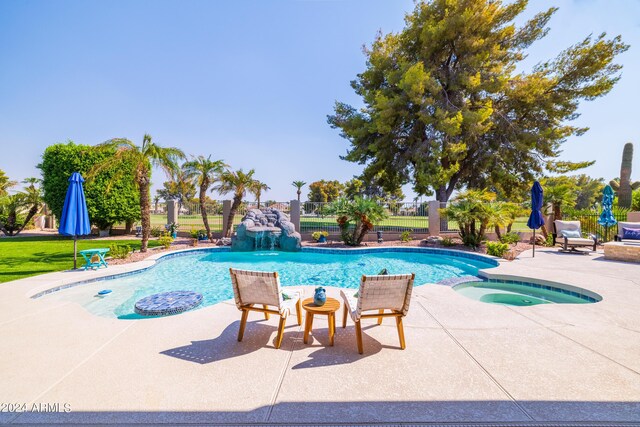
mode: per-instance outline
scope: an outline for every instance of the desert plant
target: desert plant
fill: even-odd
[[[487,242],[487,253],[490,255],[498,257],[503,257],[509,250],[509,245],[505,243],[497,242]]]
[[[456,243],[453,238],[449,237],[444,237],[441,241],[442,246],[448,247],[452,247],[456,245]]]
[[[400,235],[400,241],[405,243],[410,241],[412,240],[411,233],[414,230],[404,230]]]
[[[166,249],[168,249],[171,245],[174,240],[172,236],[168,233],[164,233],[161,237],[158,238],[158,243]]]
[[[194,239],[198,239],[200,231],[195,229],[196,228],[191,227],[190,231],[189,232],[190,237]]]
[[[163,234],[160,228],[161,227],[156,226],[151,229],[150,234],[152,237],[157,238],[161,236]]]
[[[544,246],[549,247],[553,247],[554,245],[553,240],[553,236],[552,234],[548,234],[546,237],[545,241]]]
[[[623,155],[621,163],[620,178],[611,181],[610,184],[618,196],[618,206],[625,208],[630,208],[632,204],[632,192],[640,187],[640,181],[631,182],[631,176],[633,156],[633,144],[629,142],[625,144],[623,151]]]
[[[114,243],[109,246],[109,254],[112,258],[121,259],[126,259],[131,251],[131,247],[128,245],[122,245],[115,243]]]
[[[519,242],[520,240],[520,235],[516,232],[508,232],[500,237],[500,241],[503,243],[510,244],[514,244]]]
[[[373,200],[359,197],[349,200],[342,198],[337,200],[330,205],[330,211],[338,216],[337,221],[341,231],[341,236],[344,243],[350,246],[359,246],[367,233],[373,229],[374,224],[382,220],[387,217],[387,213],[382,206]]]

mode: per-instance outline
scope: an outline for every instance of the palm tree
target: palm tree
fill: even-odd
[[[271,188],[264,183],[260,181],[256,180],[249,190],[249,191],[255,195],[257,202],[257,208],[260,209],[260,202],[262,191],[266,191],[270,189]]]
[[[6,196],[8,193],[8,189],[16,185],[18,183],[17,182],[9,180],[8,176],[6,174],[3,170],[0,170],[0,197],[2,196]]]
[[[227,218],[227,229],[224,237],[230,237],[233,230],[233,221],[238,208],[241,205],[243,197],[245,197],[247,191],[251,191],[252,186],[254,186],[256,181],[253,177],[255,170],[253,169],[245,173],[241,168],[237,171],[226,171],[221,174],[219,184],[218,184],[212,188],[222,195],[233,192],[234,196],[231,208]]]
[[[154,209],[154,213],[157,213],[158,211],[158,205],[161,198],[159,194],[155,193],[157,194],[153,197]]]
[[[307,184],[306,182],[302,181],[294,181],[293,180],[292,185],[297,188],[297,198],[298,202],[300,202],[301,194],[302,191],[301,190],[303,186]]]
[[[209,240],[213,242],[213,238],[211,233],[206,210],[206,193],[212,184],[217,181],[227,166],[222,160],[211,160],[211,156],[206,158],[203,156],[199,156],[191,161],[185,163],[183,167],[185,174],[193,179],[195,184],[199,186],[199,202],[202,218]]]
[[[141,252],[146,252],[151,229],[150,216],[150,190],[152,166],[161,167],[169,177],[178,170],[177,161],[185,157],[184,153],[180,149],[172,147],[162,147],[152,142],[151,136],[145,133],[141,147],[124,138],[118,138],[107,141],[96,147],[110,151],[115,149],[115,155],[109,157],[101,164],[92,169],[88,176],[93,177],[102,170],[120,168],[120,172],[112,176],[112,181],[119,179],[124,172],[121,165],[131,165],[132,171],[135,177],[135,182],[140,194],[142,233]]]

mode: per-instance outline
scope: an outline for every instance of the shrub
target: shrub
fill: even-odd
[[[126,259],[131,251],[131,247],[128,245],[120,245],[115,243],[110,245],[109,249],[109,254],[112,258],[121,259]]]
[[[374,224],[379,222],[386,218],[387,214],[384,208],[374,200],[357,196],[352,200],[341,198],[332,203],[329,207],[329,212],[338,215],[337,221],[341,232],[342,241],[347,245],[352,246],[359,246],[366,234],[374,228]]]
[[[158,243],[166,249],[168,249],[171,245],[174,239],[172,238],[170,234],[167,233],[162,235],[162,236],[158,238]]]
[[[442,245],[446,247],[451,247],[456,245],[456,243],[453,238],[449,237],[444,237],[441,242]]]
[[[631,210],[634,211],[640,211],[640,189],[638,189],[633,192],[632,197],[632,203]]]
[[[161,237],[163,233],[162,232],[160,228],[161,227],[155,226],[157,227],[153,227],[150,231],[151,236],[156,238]]]
[[[104,169],[89,179],[89,172],[108,158],[114,155],[115,151],[101,151],[92,146],[86,145],[79,145],[69,142],[48,146],[42,156],[42,162],[37,166],[42,172],[42,186],[44,194],[43,198],[54,215],[60,218],[68,186],[68,179],[73,172],[80,172],[86,180],[84,188],[88,213],[92,223],[103,229],[117,223],[139,220],[141,215],[139,197],[139,191],[136,186],[133,174],[130,170],[130,161],[124,161],[116,167],[111,167]]]
[[[514,244],[519,242],[520,240],[520,235],[516,232],[508,232],[500,237],[500,241],[503,243],[510,244]]]
[[[548,234],[544,245],[547,247],[552,247],[554,246],[553,242],[553,238],[552,234]]]
[[[321,236],[324,236],[326,239],[328,236],[330,234],[326,231],[316,231],[312,233],[312,237],[315,241],[319,240]]]
[[[194,239],[198,239],[199,237],[199,230],[194,230],[196,229],[192,227],[190,230],[190,237]]]
[[[411,234],[412,230],[406,230],[401,233],[400,238],[401,242],[408,242],[412,240]]]
[[[497,242],[487,242],[487,253],[490,255],[498,257],[503,257],[509,250],[509,245],[505,243]]]

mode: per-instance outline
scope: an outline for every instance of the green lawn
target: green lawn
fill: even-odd
[[[377,229],[398,231],[424,229],[428,228],[428,217],[398,216],[390,216],[375,227]],[[336,218],[331,216],[326,217],[306,216],[301,216],[301,231],[308,232],[330,229],[334,230],[337,229]],[[188,231],[192,228],[197,230],[204,228],[201,215],[180,215],[179,219],[180,231]],[[222,215],[209,215],[208,218],[210,226],[212,232],[222,232]],[[155,214],[151,216],[151,222],[153,227],[159,227],[164,230],[164,226],[166,223],[166,215],[157,215]],[[514,223],[512,229],[514,231],[528,231],[526,224],[528,217],[518,217]],[[237,214],[234,219],[235,226],[240,223],[243,215]],[[451,221],[448,228],[453,230],[457,229],[457,224]]]
[[[17,237],[0,239],[0,283],[46,273],[66,270],[73,267],[73,243],[70,237],[43,236],[41,237]],[[140,240],[114,240],[82,239],[78,242],[78,250],[106,247],[115,242],[119,244],[127,244],[138,251],[140,247]],[[150,247],[157,246],[157,242],[153,240],[148,243]],[[83,258],[79,256],[78,265],[83,265]]]

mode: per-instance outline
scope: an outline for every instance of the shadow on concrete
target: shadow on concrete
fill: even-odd
[[[387,423],[410,423],[414,425],[447,426],[451,427],[468,425],[483,426],[525,426],[599,426],[603,425],[640,426],[640,402],[564,401],[524,401],[498,400],[452,401],[373,401],[281,402],[247,411],[158,411],[154,412],[110,411],[74,412],[72,405],[69,412],[58,411],[44,412],[4,413],[1,421],[32,425],[105,424],[110,425],[181,424],[232,425],[287,425],[291,426],[346,425],[390,425]],[[373,378],[371,384],[378,386]]]
[[[264,323],[264,320],[248,322],[245,331],[242,343],[237,341],[237,335],[240,321],[236,321],[227,326],[218,337],[209,340],[193,341],[188,345],[162,351],[161,354],[200,364],[206,364],[249,354],[269,346],[276,351],[299,351],[304,349],[318,347],[309,355],[309,359],[295,365],[291,369],[300,369],[347,364],[377,354],[384,348],[400,350],[399,346],[383,345],[367,334],[363,333],[364,354],[360,355],[357,351],[354,326],[349,326],[345,329],[337,328],[334,342],[334,346],[329,346],[328,328],[314,328],[308,344],[302,343],[303,333],[293,319],[289,319],[290,323],[285,329],[281,348],[276,350],[274,346],[276,327]],[[378,325],[370,325],[363,328],[364,331]]]

